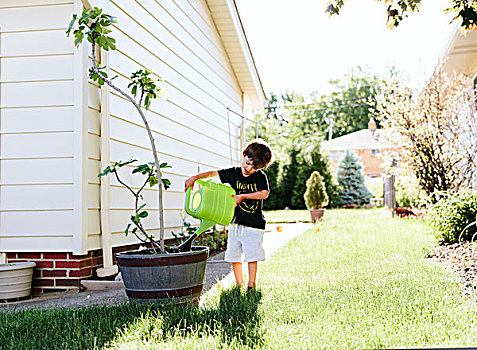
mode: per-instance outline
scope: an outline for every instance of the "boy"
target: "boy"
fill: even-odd
[[[227,248],[224,260],[232,263],[236,284],[243,285],[242,260],[248,263],[249,280],[247,286],[249,290],[255,288],[258,262],[265,259],[265,253],[262,245],[265,226],[266,222],[262,212],[263,202],[269,195],[269,187],[267,177],[261,169],[265,169],[270,163],[272,159],[272,153],[268,144],[262,140],[254,140],[247,145],[243,152],[242,166],[200,173],[187,179],[185,183],[185,189],[194,185],[196,180],[218,176],[222,183],[228,183],[236,191],[235,200],[235,214],[229,229]]]

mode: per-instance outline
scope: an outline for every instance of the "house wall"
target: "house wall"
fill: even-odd
[[[101,137],[108,139],[110,161],[137,159],[141,162],[152,161],[151,149],[143,123],[131,104],[115,91],[110,91],[108,99],[101,102],[100,86],[87,80],[86,74],[91,55],[87,44],[75,49],[72,38],[67,38],[65,32],[73,12],[79,13],[84,7],[81,0],[1,0],[0,8],[0,252],[8,252],[10,261],[28,260],[37,262],[35,287],[53,290],[70,286],[79,287],[79,278],[90,276],[101,259],[100,180],[96,177],[100,171]],[[117,41],[118,50],[107,55],[111,76],[117,75],[115,82],[124,88],[132,71],[147,69],[164,79],[163,85],[169,96],[166,100],[154,101],[147,115],[157,146],[160,160],[173,165],[162,174],[172,181],[172,186],[164,195],[166,239],[181,229],[185,179],[197,172],[238,165],[243,144],[243,106],[247,99],[242,92],[205,2],[201,0],[161,1],[90,1],[92,6],[98,6],[117,17],[120,23],[115,26],[113,36]],[[115,247],[138,243],[134,236],[125,237],[124,230],[134,206],[133,197],[111,176],[109,192],[111,244]],[[144,197],[149,209],[158,209],[157,189],[145,188]],[[109,129],[107,134],[101,136],[100,123],[102,103],[107,103]],[[158,233],[157,210],[153,210],[145,222],[149,232]],[[137,189],[141,184],[141,179],[131,176],[130,169],[121,175]],[[69,278],[77,278],[72,282],[65,282]]]
[[[376,176],[380,177],[384,171],[383,166],[383,159],[379,157],[376,153],[374,155],[371,149],[356,149],[352,151],[359,157],[360,161],[363,165],[364,169],[364,176]],[[330,168],[333,174],[338,171],[339,164],[347,151],[328,151],[330,158]]]
[[[75,155],[78,139],[74,132],[78,124],[75,113],[74,54],[78,53],[64,32],[79,2],[10,0],[0,3],[1,107],[1,134],[0,251],[73,251],[80,254],[101,247],[99,180],[96,176],[100,170],[100,87],[89,81],[87,88],[87,105],[84,112],[86,130],[79,130],[84,136],[84,154]],[[168,100],[155,101],[147,114],[161,158],[173,167],[163,172],[172,182],[172,187],[164,194],[165,222],[168,237],[182,226],[183,184],[187,177],[197,172],[236,165],[240,157],[242,120],[236,113],[228,113],[227,108],[242,114],[243,96],[210,14],[204,1],[160,2],[153,1],[131,2],[95,1],[90,3],[118,17],[120,22],[113,30],[119,49],[108,57],[112,75],[118,75],[117,85],[127,86],[130,72],[145,67],[164,79],[164,88],[169,94]],[[133,106],[115,91],[110,96],[110,161],[137,158],[140,162],[151,161],[151,151],[145,128]],[[112,244],[116,246],[136,242],[134,237],[125,237],[123,232],[133,208],[133,197],[112,177],[110,195]],[[144,196],[152,213],[145,223],[151,232],[158,233],[157,214],[157,189],[145,189]],[[78,164],[83,167],[83,197],[79,199],[76,187]],[[83,228],[75,228],[74,215],[81,215]],[[138,189],[141,180],[124,174]],[[87,210],[77,207],[77,201],[83,202]],[[87,234],[86,245],[83,237],[76,237]]]
[[[156,143],[160,160],[168,162],[172,167],[163,171],[164,176],[172,181],[172,186],[164,194],[165,221],[166,237],[172,237],[171,231],[181,231],[184,196],[183,188],[185,179],[199,171],[204,171],[236,165],[240,159],[242,119],[234,113],[228,112],[228,108],[241,114],[244,98],[207,7],[204,1],[158,1],[149,0],[140,2],[91,1],[91,5],[102,7],[105,12],[115,15],[119,20],[112,34],[117,41],[118,50],[108,54],[110,74],[119,76],[114,81],[121,86],[127,86],[131,72],[146,68],[164,79],[163,86],[170,96],[165,100],[154,101],[147,115]],[[135,159],[141,162],[152,161],[151,149],[147,134],[139,115],[132,105],[116,92],[111,90],[109,102],[110,161]],[[111,242],[113,246],[135,243],[137,239],[133,236],[125,237],[124,231],[134,207],[133,196],[111,176],[110,197]],[[99,207],[98,180],[93,176],[98,169],[95,163],[99,152],[91,152],[89,157],[88,198],[90,216],[98,224]],[[144,221],[149,231],[159,235],[157,189],[146,188],[143,193],[147,208],[152,209],[148,218]],[[97,225],[88,228],[89,239],[88,244],[89,250],[101,247],[99,231]],[[137,189],[141,184],[142,177],[130,175],[130,168],[121,174],[124,180],[130,182]],[[99,135],[90,129],[88,142],[97,147]]]
[[[46,251],[72,251],[74,245],[75,227],[75,205],[74,150],[75,139],[74,126],[74,57],[72,41],[65,36],[65,29],[74,7],[73,2],[54,0],[35,1],[31,0],[1,0],[0,5],[0,252],[19,251],[25,252]]]

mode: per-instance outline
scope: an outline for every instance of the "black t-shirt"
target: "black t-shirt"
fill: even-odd
[[[261,169],[246,177],[242,175],[242,171],[240,167],[235,167],[233,168],[223,169],[218,171],[221,182],[230,184],[237,194],[253,193],[254,192],[265,190],[269,191],[269,186],[267,177]],[[266,222],[262,212],[263,204],[263,200],[244,199],[235,209],[235,215],[232,222],[238,224],[254,228],[265,229]]]

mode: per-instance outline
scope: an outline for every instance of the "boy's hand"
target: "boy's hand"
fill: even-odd
[[[193,176],[191,177],[185,181],[185,192],[190,186],[192,191],[193,189],[193,187],[196,180],[196,178],[197,177]]]
[[[235,206],[239,205],[239,204],[245,199],[243,195],[232,195],[230,196],[235,198]]]

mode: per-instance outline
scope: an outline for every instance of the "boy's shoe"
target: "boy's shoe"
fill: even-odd
[[[248,291],[250,291],[256,289],[256,284],[254,283],[248,283],[247,290]]]

